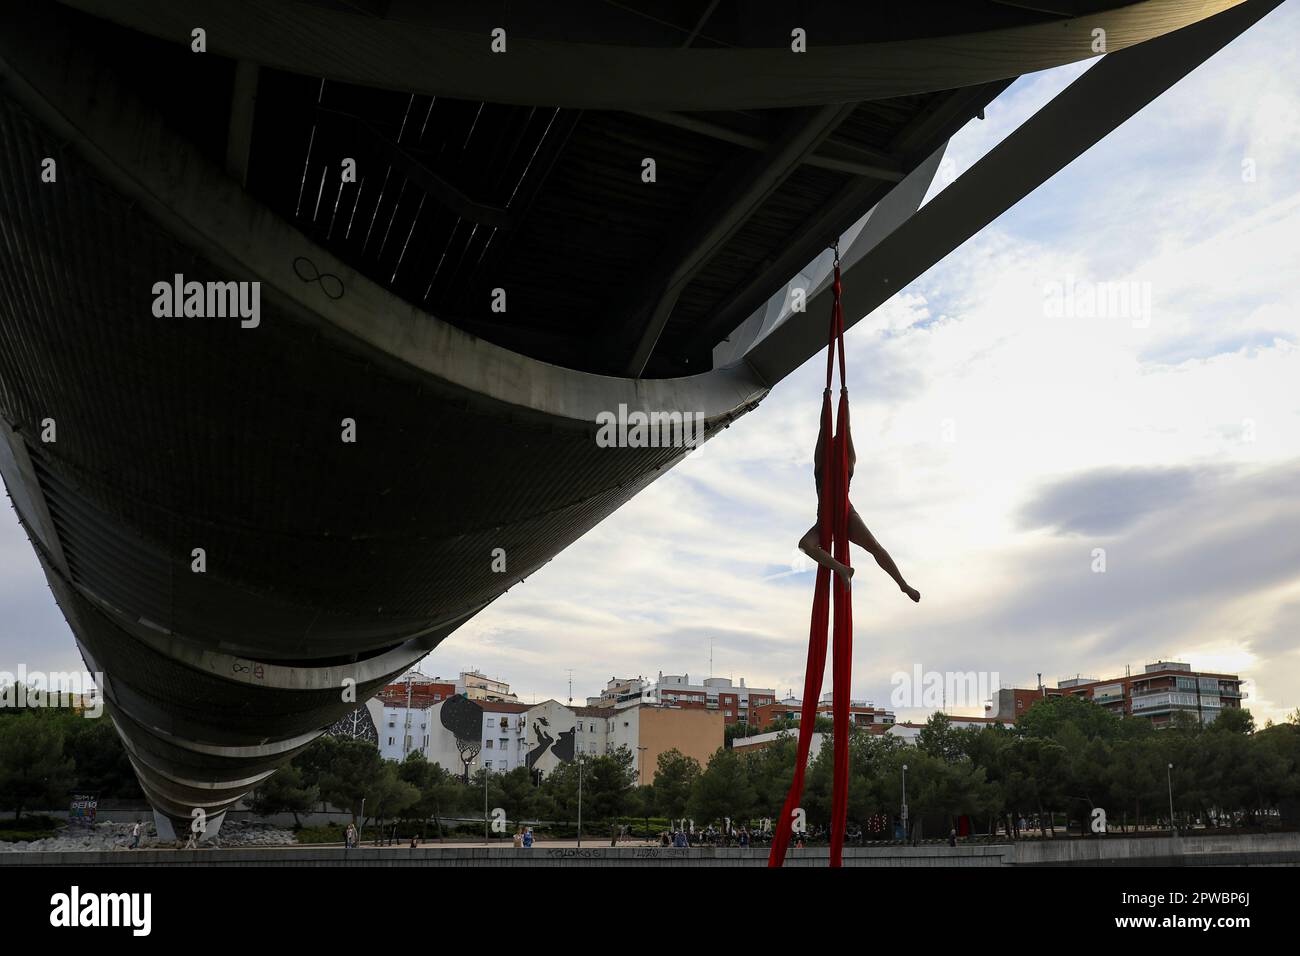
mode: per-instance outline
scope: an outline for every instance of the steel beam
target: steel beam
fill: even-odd
[[[226,171],[242,185],[246,186],[250,151],[251,147],[259,73],[257,64],[244,60],[236,62],[232,92],[228,129],[226,163]]]
[[[724,306],[696,329],[685,350],[689,352],[714,345],[765,303],[777,285],[786,281],[880,202],[890,188],[879,182],[860,180],[847,184],[808,219],[781,249],[775,260],[758,264],[748,278],[726,296]],[[897,137],[891,147],[909,166],[934,150],[952,132],[1006,88],[1009,80],[993,84],[956,91],[919,117]]]
[[[549,3],[541,14],[524,10],[507,12],[492,4],[404,4],[402,18],[369,16],[284,0],[61,0],[67,5],[185,46],[196,23],[206,27],[211,52],[309,76],[417,93],[521,105],[620,110],[725,110],[805,106],[881,99],[967,87],[1094,57],[1092,31],[1105,29],[1109,51],[1121,50],[1230,8],[1239,0],[1140,0],[1071,19],[882,42],[835,42],[840,38],[813,30],[807,52],[794,54],[787,43],[769,47],[679,48],[690,28],[656,31],[677,34],[671,45],[649,45],[653,39],[630,33],[631,43],[592,42],[593,4]],[[869,35],[874,9],[866,4],[851,24],[857,36]],[[504,28],[509,36],[506,54],[492,52],[489,29]]]
[[[640,377],[681,293],[700,270],[784,181],[788,178],[831,132],[855,110],[857,104],[836,104],[805,111],[788,126],[784,135],[759,158],[747,164],[746,170],[735,177],[735,184],[718,200],[691,211],[689,222],[682,225],[682,233],[688,238],[659,259],[644,287],[646,294],[634,296],[632,301],[651,303],[630,317],[633,328],[637,327],[638,316],[645,316],[640,333],[623,365],[622,375]]]
[[[1279,0],[1251,0],[1213,17],[1131,49],[1107,55],[869,252],[845,275],[844,308],[846,329],[862,319],[1160,95],[1280,4]],[[824,288],[808,304],[807,311],[790,318],[749,351],[744,360],[761,381],[773,385],[825,347],[825,316],[829,307],[830,289]]]
[[[813,153],[804,160],[806,165],[847,173],[880,181],[899,182],[904,175],[896,158],[882,151],[868,150],[829,139],[823,145],[823,150],[840,152],[840,155],[830,155],[826,152]],[[773,146],[769,139],[707,120],[691,114],[666,111],[646,111],[634,114],[653,121],[754,150],[767,151]]]

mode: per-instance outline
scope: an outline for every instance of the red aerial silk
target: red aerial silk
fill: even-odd
[[[830,856],[830,866],[841,867],[847,807],[849,721],[848,714],[851,674],[852,636],[851,590],[826,568],[819,566],[815,586],[795,772],[771,846],[768,867],[782,867],[791,836],[793,815],[800,803],[826,660],[833,583],[834,632],[833,645],[833,781]],[[837,256],[834,272],[832,313],[827,354],[826,388],[830,389],[838,349],[841,392],[836,420],[839,426],[828,448],[829,460],[823,468],[819,522],[819,546],[845,565],[850,565],[848,533],[849,491],[847,412],[840,269]],[[829,391],[823,396],[822,433],[831,434],[831,408]]]

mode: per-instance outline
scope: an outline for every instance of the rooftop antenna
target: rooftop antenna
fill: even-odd
[[[570,706],[572,703],[572,689],[573,671],[571,668],[567,670],[568,678],[568,702]]]
[[[713,639],[710,639],[709,668],[710,680],[713,676]]]

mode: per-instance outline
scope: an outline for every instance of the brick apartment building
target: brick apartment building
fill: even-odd
[[[1142,672],[1103,680],[1081,677],[1059,681],[1055,688],[1004,688],[999,690],[994,704],[987,708],[990,717],[1013,722],[1039,700],[1049,697],[1070,695],[1090,700],[1118,715],[1148,718],[1156,727],[1167,726],[1177,711],[1192,713],[1204,724],[1212,723],[1224,709],[1239,708],[1245,695],[1241,689],[1242,680],[1236,675],[1193,671],[1188,663],[1160,661],[1145,666]]]
[[[697,708],[720,712],[725,724],[749,723],[757,709],[776,701],[775,689],[747,687],[743,677],[736,685],[730,678],[706,678],[699,684],[692,684],[689,675],[664,675],[661,671],[654,681],[643,678],[612,678],[599,696],[586,698],[589,706],[622,706],[635,699],[639,699],[679,708]]]
[[[776,720],[788,720],[798,723],[801,717],[802,700],[789,696],[781,701],[758,706],[754,711],[753,724],[760,729],[765,729]],[[850,701],[849,712],[851,722],[854,726],[870,728],[887,728],[895,723],[895,715],[892,711],[877,707],[867,701]],[[824,694],[816,707],[817,714],[828,718],[832,716],[832,694]]]

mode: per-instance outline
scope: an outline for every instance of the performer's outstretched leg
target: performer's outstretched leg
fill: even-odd
[[[893,578],[903,592],[915,602],[920,602],[920,593],[906,582],[893,559],[874,537],[854,508],[850,504],[849,523],[849,539],[872,554],[879,566]],[[813,528],[814,536],[817,529]]]

